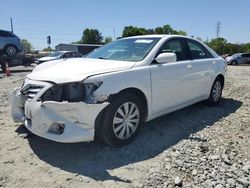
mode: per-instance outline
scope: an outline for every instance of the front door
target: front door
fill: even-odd
[[[159,52],[160,53],[168,52],[172,52],[176,54],[177,58],[177,62],[161,64],[153,63],[150,68],[151,73],[152,89],[152,105],[153,113],[157,113],[168,109],[182,104],[189,101],[193,94],[192,87],[189,85],[192,85],[192,81],[190,78],[193,74],[191,62],[188,57],[186,45],[184,40],[180,38],[171,39],[166,42],[163,46]]]

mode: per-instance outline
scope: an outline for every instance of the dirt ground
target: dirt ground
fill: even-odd
[[[222,102],[216,107],[209,107],[202,103],[195,104],[182,110],[163,116],[145,124],[136,140],[129,145],[121,148],[111,148],[97,141],[89,143],[62,144],[44,139],[29,133],[23,125],[12,122],[10,113],[12,92],[22,81],[26,74],[31,71],[33,67],[16,67],[11,69],[12,77],[1,77],[2,73],[0,72],[0,187],[129,187],[217,187],[250,187],[250,70],[250,66],[229,66]],[[212,173],[220,175],[220,179],[213,177]],[[224,150],[231,147],[230,152]]]

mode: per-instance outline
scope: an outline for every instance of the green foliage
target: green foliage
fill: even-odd
[[[23,48],[24,53],[31,53],[33,50],[32,44],[29,42],[27,41],[29,40],[23,39],[21,41]]]
[[[105,37],[104,42],[106,44],[112,42],[112,38],[110,37]]]
[[[152,34],[169,34],[182,35],[186,35],[188,34],[184,31],[179,31],[175,30],[169,25],[165,25],[162,27],[157,27],[154,29],[138,28],[139,27],[129,26],[124,27],[124,28],[123,32],[122,37],[126,37],[139,35]]]
[[[207,42],[207,45],[220,55],[225,54],[231,54],[245,52],[250,52],[250,43],[242,44],[236,44],[228,43],[226,39],[222,38],[215,38],[217,39],[212,39],[212,40]]]
[[[88,29],[88,28],[84,30],[83,33],[81,40],[82,43],[85,44],[102,44],[102,41],[103,37],[101,33],[96,29]]]
[[[70,43],[73,44],[83,44],[81,40],[80,41],[72,42]]]
[[[41,51],[48,52],[55,51],[50,47],[46,47],[48,48],[45,48]]]
[[[124,26],[122,37],[126,37],[139,35],[143,35],[148,34],[147,30],[144,28],[140,28],[132,26],[126,26],[125,28]]]

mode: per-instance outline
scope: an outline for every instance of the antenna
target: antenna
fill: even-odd
[[[216,31],[216,38],[219,38],[220,35],[221,23],[220,21],[217,22]]]
[[[13,25],[12,18],[10,18],[11,27],[11,31],[13,34]]]

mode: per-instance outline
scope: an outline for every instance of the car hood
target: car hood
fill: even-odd
[[[41,81],[47,81],[57,83],[61,83],[74,82],[81,81],[90,76],[105,73],[124,70],[128,70],[134,66],[135,62],[129,62],[109,60],[94,59],[86,58],[76,58],[72,59],[68,59],[49,61],[37,66],[33,71],[33,72],[27,75],[29,79]]]
[[[58,59],[60,57],[41,57],[43,58],[39,58],[38,61],[48,61]]]

